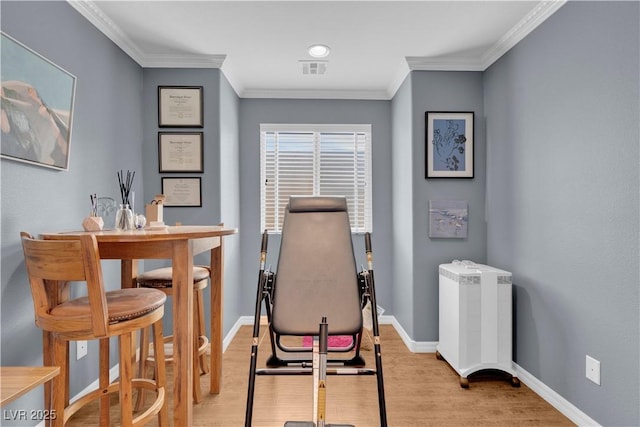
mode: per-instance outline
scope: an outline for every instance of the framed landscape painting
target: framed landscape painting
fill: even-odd
[[[427,112],[425,116],[426,124],[426,135],[425,178],[474,178],[474,112]]]
[[[61,170],[68,170],[76,77],[6,34],[1,32],[1,65],[0,69],[2,89],[1,132],[1,157]]]

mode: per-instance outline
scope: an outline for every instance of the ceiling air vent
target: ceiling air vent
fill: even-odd
[[[302,71],[303,75],[323,75],[326,73],[327,65],[328,61],[300,61],[302,67]]]

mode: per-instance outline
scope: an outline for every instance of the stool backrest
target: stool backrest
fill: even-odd
[[[80,319],[73,318],[63,319],[50,315],[51,311],[69,291],[62,291],[66,282],[85,282],[87,287],[87,294],[91,310],[91,328],[95,337],[106,336],[108,325],[108,316],[104,285],[97,243],[95,236],[88,234],[62,240],[44,240],[34,239],[29,233],[21,232],[22,243],[26,268],[32,292],[36,324],[41,328],[48,331],[67,332],[81,330],[87,330],[86,318]]]

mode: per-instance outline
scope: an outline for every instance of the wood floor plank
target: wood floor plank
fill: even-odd
[[[460,387],[457,373],[432,353],[411,353],[391,325],[381,325],[382,352],[388,425],[394,427],[529,426],[574,426],[571,421],[523,384],[518,388],[511,387],[510,382],[493,375],[480,374],[470,378],[470,386],[467,390]],[[202,378],[203,402],[194,406],[194,427],[240,427],[244,424],[251,342],[251,326],[242,326],[223,356],[222,391],[220,395],[210,395],[206,389],[208,378]],[[270,427],[283,426],[286,421],[310,421],[312,416],[312,376],[257,376],[253,414],[253,427]],[[358,427],[374,427],[379,425],[376,376],[329,376],[327,380],[327,422],[352,424]],[[73,417],[68,426],[85,426],[98,425],[97,407],[87,407]],[[263,366],[269,351],[269,344],[267,339],[261,341],[258,366]],[[362,351],[369,367],[376,366],[371,351]],[[114,426],[118,422],[117,411],[112,410]],[[172,368],[168,366],[169,376]]]

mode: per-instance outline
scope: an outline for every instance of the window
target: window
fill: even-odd
[[[260,124],[261,166],[261,230],[281,232],[284,210],[290,196],[345,196],[347,200],[352,232],[359,233],[372,231],[371,172],[371,125],[314,125]]]

